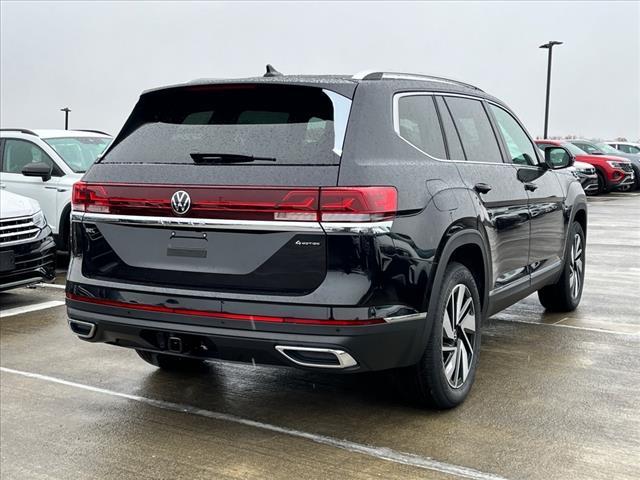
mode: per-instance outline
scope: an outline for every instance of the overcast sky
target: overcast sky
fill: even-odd
[[[550,122],[550,134],[608,138],[623,136],[635,140],[640,137],[640,2],[564,2],[532,3],[500,2],[386,3],[258,2],[210,3],[166,2],[0,2],[0,123],[2,127],[63,128],[61,107],[70,106],[70,128],[92,128],[117,133],[143,89],[205,77],[238,77],[262,74],[266,63],[272,63],[283,73],[354,73],[368,68],[449,76],[475,84],[510,104],[534,136],[542,135],[547,55],[538,46],[552,39],[566,42],[554,51]]]

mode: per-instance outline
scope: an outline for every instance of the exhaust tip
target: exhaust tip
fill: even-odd
[[[342,369],[357,366],[356,360],[348,353],[342,350],[323,348],[304,347],[294,346],[281,346],[279,345],[274,348],[286,358],[297,365],[308,367]]]
[[[88,339],[93,337],[96,329],[96,325],[92,323],[83,321],[69,319],[68,323],[71,330],[79,337]]]

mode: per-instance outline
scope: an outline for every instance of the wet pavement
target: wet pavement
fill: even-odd
[[[380,478],[565,479],[569,478],[622,479],[640,478],[640,299],[636,290],[640,282],[640,194],[629,193],[590,198],[586,284],[581,306],[570,314],[546,314],[534,295],[493,317],[484,330],[479,371],[471,395],[461,407],[446,412],[418,409],[401,397],[386,374],[346,376],[317,374],[290,369],[214,362],[204,374],[181,375],[162,372],[140,360],[132,350],[80,342],[68,331],[64,307],[52,303],[65,299],[62,288],[21,289],[0,294],[3,316],[0,320],[1,477],[7,479],[146,478],[233,479],[256,478]],[[40,310],[20,314],[19,307],[46,305]]]

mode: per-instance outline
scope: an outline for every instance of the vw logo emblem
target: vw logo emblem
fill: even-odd
[[[187,213],[190,208],[191,204],[191,200],[189,194],[184,191],[176,191],[171,198],[171,206],[173,211],[177,214],[181,215]]]

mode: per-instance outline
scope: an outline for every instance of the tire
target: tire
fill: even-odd
[[[169,371],[192,372],[203,372],[207,370],[206,360],[159,353],[136,349],[136,353],[146,362],[163,370]]]
[[[454,261],[446,267],[441,290],[438,294],[435,306],[435,318],[424,354],[418,364],[403,371],[400,379],[401,389],[419,404],[434,407],[438,409],[450,409],[462,403],[468,395],[475,378],[479,358],[482,311],[478,289],[474,277],[465,266]],[[452,328],[451,320],[458,325]]]
[[[560,277],[556,283],[544,287],[538,291],[539,301],[547,310],[557,312],[569,312],[575,310],[579,304],[581,299],[584,283],[584,279],[586,263],[586,245],[584,232],[581,226],[578,222],[573,222],[569,235],[564,268]]]
[[[597,195],[598,195],[609,192],[608,191],[604,175],[601,172],[597,171],[598,185],[597,189],[595,193]]]

